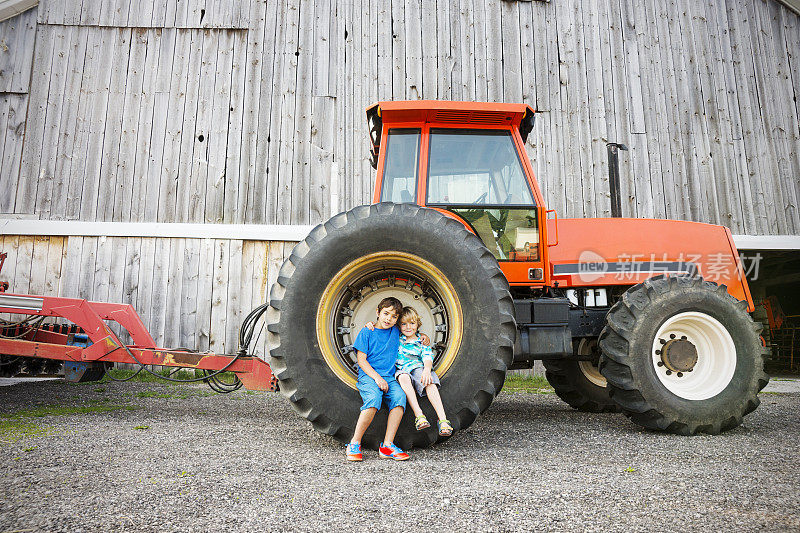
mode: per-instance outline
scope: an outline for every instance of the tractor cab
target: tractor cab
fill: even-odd
[[[524,148],[525,141],[533,126],[534,112],[528,105],[463,102],[413,101],[409,102],[381,102],[367,109],[371,143],[372,165],[378,172],[373,202],[411,203],[435,209],[459,221],[480,238],[497,260],[511,285],[545,285],[548,269],[543,268],[547,254],[546,213],[542,197]]]

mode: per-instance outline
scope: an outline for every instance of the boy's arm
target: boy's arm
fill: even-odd
[[[357,363],[362,370],[370,377],[374,380],[382,391],[387,392],[388,390],[388,382],[376,372],[367,361],[367,355],[363,352],[357,350]]]

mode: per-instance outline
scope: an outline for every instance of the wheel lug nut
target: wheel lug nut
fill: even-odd
[[[657,366],[662,367],[664,366],[664,363],[662,361],[658,361],[657,364]]]
[[[674,334],[670,334],[670,339],[675,339],[676,337],[676,335]]]
[[[683,373],[681,372],[679,372],[676,374],[678,378],[683,377]]]
[[[681,335],[681,340],[687,340],[687,336],[683,335],[682,337]]]
[[[657,355],[661,355],[661,350],[656,350],[655,353]]]
[[[667,341],[663,339],[659,339],[660,344],[664,345],[664,343],[665,345]]]
[[[672,371],[670,370],[666,370],[666,375],[671,375],[672,373]]]

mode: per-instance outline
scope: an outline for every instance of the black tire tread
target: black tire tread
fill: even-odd
[[[763,370],[764,362],[769,352],[764,348],[757,355],[757,388],[745,402],[740,414],[723,420],[705,424],[675,421],[664,415],[657,407],[643,397],[637,388],[630,367],[630,357],[626,350],[632,341],[634,326],[641,311],[653,300],[674,289],[690,287],[695,290],[713,291],[723,297],[740,316],[751,323],[753,332],[758,335],[764,327],[753,320],[747,311],[747,302],[741,302],[729,294],[726,287],[697,277],[667,277],[662,274],[630,288],[612,307],[607,317],[607,323],[599,338],[601,353],[600,369],[607,381],[611,398],[617,403],[625,414],[635,422],[647,428],[663,430],[683,435],[695,435],[699,433],[718,434],[740,425],[744,416],[756,409],[760,402],[756,394],[767,384],[769,378]]]
[[[580,371],[573,360],[563,359],[559,360],[546,360],[542,362],[545,368],[545,377],[553,388],[557,396],[573,408],[583,412],[599,413],[616,412],[620,410],[616,403],[609,397],[607,402],[600,402],[586,391],[581,384],[576,382],[575,373]]]
[[[370,217],[395,213],[407,217],[421,217],[425,224],[447,226],[451,232],[460,236],[471,251],[478,253],[479,271],[476,275],[485,276],[492,285],[502,321],[495,353],[491,354],[494,369],[489,374],[487,383],[476,391],[466,408],[450,416],[450,420],[455,430],[466,429],[480,413],[486,410],[502,387],[507,369],[513,358],[513,346],[516,335],[513,300],[510,295],[508,283],[496,260],[479,239],[456,221],[442,215],[436,211],[409,204],[380,203],[367,206],[358,206],[346,212],[338,214],[313,229],[305,239],[296,245],[281,267],[277,279],[270,292],[270,308],[267,314],[268,342],[270,346],[270,365],[280,384],[280,391],[300,416],[311,422],[315,430],[342,440],[350,439],[349,430],[331,420],[317,407],[311,405],[307,398],[302,396],[288,371],[278,329],[281,316],[281,303],[296,266],[314,245],[353,221]],[[435,443],[439,438],[434,431],[417,432],[414,438],[414,445],[423,447]]]

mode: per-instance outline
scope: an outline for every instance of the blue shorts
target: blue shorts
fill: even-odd
[[[389,387],[387,392],[383,392],[372,378],[366,375],[363,375],[358,377],[357,388],[363,400],[362,411],[371,408],[380,409],[383,403],[391,410],[397,407],[405,408],[406,404],[406,395],[394,377],[384,378],[387,382]]]

